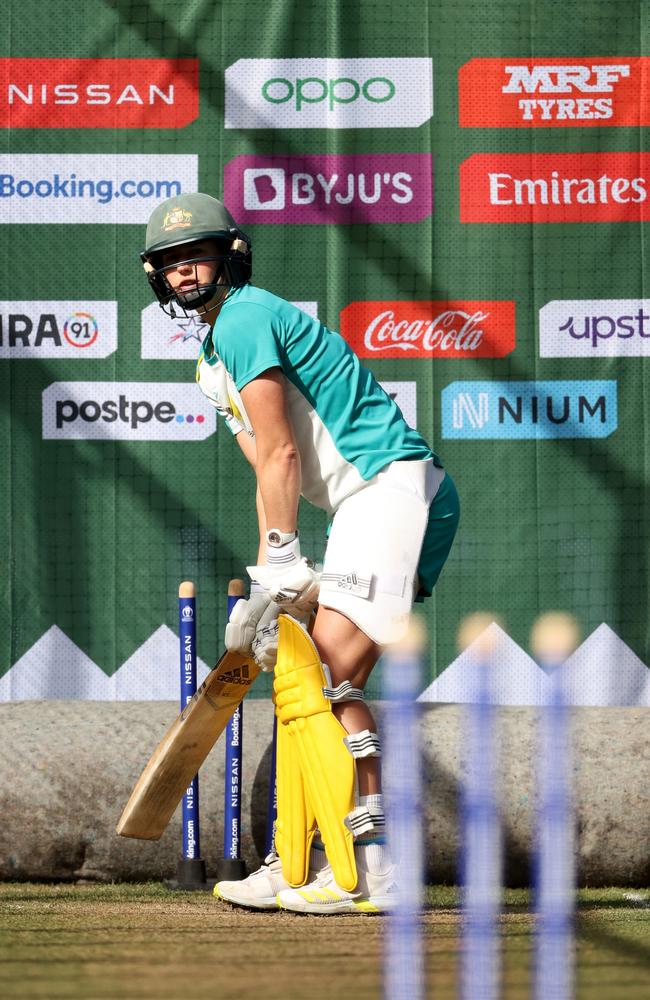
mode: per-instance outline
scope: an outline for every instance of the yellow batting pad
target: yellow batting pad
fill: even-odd
[[[282,861],[283,875],[292,887],[303,886],[308,879],[310,850],[316,827],[315,817],[306,798],[302,773],[296,751],[296,741],[291,739],[287,726],[279,725],[277,730],[276,767],[277,818],[275,833],[275,848]]]
[[[347,733],[332,713],[331,704],[321,691],[327,683],[317,649],[306,631],[290,617],[280,614],[278,651],[274,686],[278,731],[278,782],[284,785],[283,802],[278,795],[278,827],[283,826],[283,842],[278,848],[287,880],[291,882],[287,871],[297,872],[308,859],[313,830],[308,824],[310,816],[319,829],[336,882],[345,890],[353,891],[357,883],[353,835],[343,822],[354,806],[355,764],[344,742]],[[307,804],[305,815],[307,822],[302,828],[302,848],[298,845],[301,810],[300,797]],[[296,851],[297,861],[288,852],[288,830],[292,830],[291,851]],[[296,772],[299,767],[302,780],[302,787],[296,787]]]

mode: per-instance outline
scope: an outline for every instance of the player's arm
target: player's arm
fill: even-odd
[[[258,521],[259,536],[258,553],[257,562],[262,565],[265,561],[265,543],[267,526],[264,508],[258,484],[256,492],[256,506]],[[256,469],[257,462],[256,445],[255,438],[251,436],[243,429],[235,435],[235,439],[238,443],[244,456],[252,467]]]
[[[283,374],[279,368],[271,368],[247,384],[241,391],[241,397],[255,434],[256,466],[257,482],[267,525],[286,533],[294,532],[297,527],[297,513],[301,482],[300,459],[287,411]]]

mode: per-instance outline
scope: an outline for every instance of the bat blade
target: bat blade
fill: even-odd
[[[136,784],[117,825],[116,831],[120,836],[151,840],[158,840],[166,828],[185,791],[261,670],[256,663],[236,653],[226,652],[169,729],[155,750]]]

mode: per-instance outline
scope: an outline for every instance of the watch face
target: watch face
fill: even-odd
[[[275,531],[269,531],[267,535],[267,540],[269,544],[274,545],[279,545],[281,542],[281,538],[279,533]]]

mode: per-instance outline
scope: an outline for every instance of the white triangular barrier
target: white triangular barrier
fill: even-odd
[[[528,654],[493,621],[490,626],[451,663],[418,697],[419,702],[472,703],[478,699],[481,688],[485,690],[488,703],[498,705],[537,705],[545,703],[549,685],[548,677]]]
[[[570,705],[581,706],[650,706],[650,670],[607,624],[603,623],[578,647],[562,668],[562,688],[565,701]]]
[[[0,680],[0,701],[59,699],[106,700],[113,698],[110,688],[110,678],[55,624],[26,652]]]
[[[180,701],[180,691],[179,637],[167,626],[161,625],[122,665],[110,679],[112,687],[111,699],[122,701]],[[204,662],[197,658],[197,685],[201,684],[208,672],[208,668]]]

